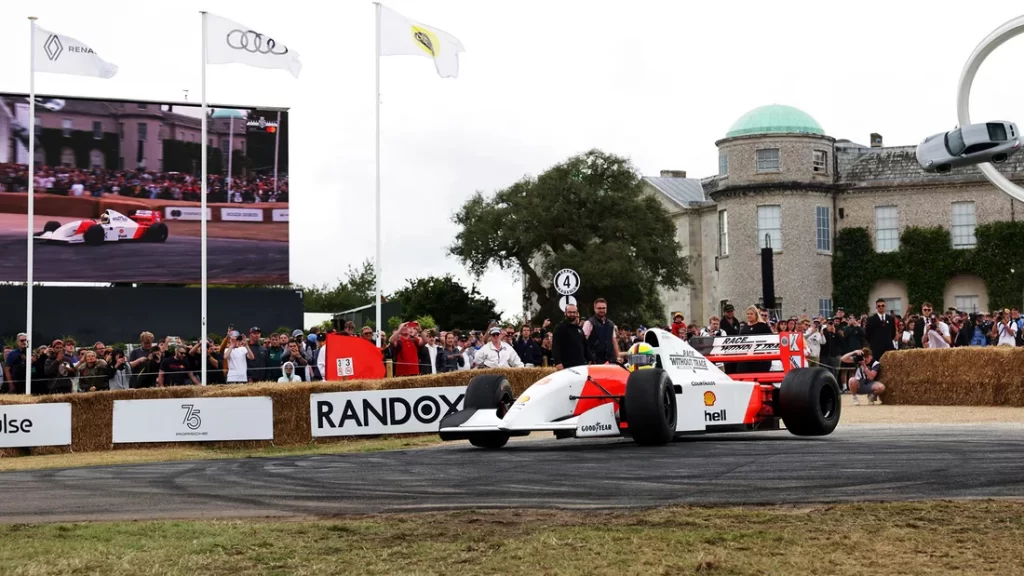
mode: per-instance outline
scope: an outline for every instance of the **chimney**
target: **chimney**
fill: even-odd
[[[664,178],[686,178],[686,171],[682,170],[661,170],[660,175]]]
[[[875,133],[871,133],[870,137],[871,141],[870,146],[873,148],[878,147],[882,147],[883,139],[881,134]]]

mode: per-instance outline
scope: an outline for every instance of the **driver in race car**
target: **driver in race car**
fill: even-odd
[[[110,218],[108,214],[107,213],[103,213],[100,218],[100,223],[103,225],[109,225],[110,223]]]

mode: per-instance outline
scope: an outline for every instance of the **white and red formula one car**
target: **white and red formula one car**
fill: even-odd
[[[71,221],[63,225],[55,221],[46,222],[43,232],[34,234],[36,240],[54,243],[99,245],[105,242],[133,241],[154,242],[165,242],[168,236],[168,229],[166,223],[162,222],[158,211],[137,210],[133,216],[129,217],[107,208],[98,220],[87,219]]]
[[[438,431],[442,440],[468,440],[475,446],[494,449],[504,446],[511,436],[524,436],[537,431],[552,431],[557,438],[630,437],[641,445],[661,445],[683,435],[722,432],[780,430],[780,421],[790,433],[799,436],[821,436],[830,434],[838,425],[841,409],[841,392],[835,377],[827,369],[807,366],[802,333],[791,333],[692,339],[693,346],[664,330],[648,329],[642,343],[632,345],[627,363],[583,366],[564,369],[537,381],[515,399],[509,381],[501,375],[482,375],[472,378],[465,393],[464,408],[441,419]],[[780,360],[783,370],[726,375],[715,363],[758,362],[768,365]]]

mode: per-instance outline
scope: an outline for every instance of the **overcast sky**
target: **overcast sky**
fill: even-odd
[[[993,29],[1024,11],[1005,1],[959,5],[931,2],[662,2],[395,0],[385,4],[406,16],[451,33],[464,43],[458,79],[440,79],[429,59],[391,56],[381,59],[382,120],[383,278],[385,291],[394,291],[410,278],[451,272],[470,284],[472,277],[444,251],[456,229],[449,218],[475,190],[493,191],[593,146],[630,157],[644,175],[656,175],[660,169],[685,169],[692,178],[717,172],[716,140],[747,110],[770,102],[797,106],[813,116],[831,136],[867,144],[870,132],[882,133],[886,145],[910,145],[956,124],[955,94],[962,66],[977,44]],[[270,35],[301,55],[303,69],[298,80],[284,71],[221,64],[208,69],[208,101],[224,104],[291,107],[291,278],[298,283],[334,282],[350,266],[374,257],[374,9],[370,1],[300,2],[179,0],[174,2],[52,0],[40,3],[5,3],[0,70],[3,91],[28,91],[29,14],[37,16],[41,27],[80,39],[120,69],[111,80],[38,74],[36,91],[73,96],[181,100],[187,88],[190,102],[200,101],[202,8]],[[999,118],[1022,122],[1020,71],[1024,41],[1016,37],[989,57],[975,81],[974,121]],[[508,313],[520,311],[520,282],[510,275],[492,271],[478,285]]]

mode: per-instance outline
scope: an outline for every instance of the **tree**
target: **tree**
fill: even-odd
[[[609,315],[619,323],[664,323],[665,314],[656,287],[674,289],[691,283],[688,266],[675,239],[675,225],[657,199],[644,193],[640,176],[627,159],[595,150],[571,157],[534,178],[528,176],[487,198],[479,191],[465,203],[452,219],[462,228],[448,251],[479,277],[492,265],[523,274],[526,289],[540,303],[540,312],[535,317],[561,317],[557,292],[550,286],[557,270],[571,267],[581,275],[581,287],[575,295],[584,314],[590,314],[592,301],[600,296],[610,301]]]
[[[352,309],[364,305],[368,302],[375,301],[376,277],[373,263],[367,259],[359,270],[349,267],[346,279],[333,288],[329,288],[326,284],[319,287],[303,287],[304,308],[305,312],[315,312],[334,313]]]
[[[406,281],[408,285],[395,292],[394,297],[402,302],[403,312],[407,318],[431,317],[442,330],[463,329],[481,329],[491,320],[499,317],[494,300],[482,296],[474,285],[469,291],[449,274],[442,277],[429,277]]]

